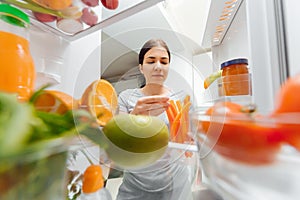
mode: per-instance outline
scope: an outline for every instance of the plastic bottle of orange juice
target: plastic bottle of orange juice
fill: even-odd
[[[35,77],[36,73],[35,72],[34,62],[30,52],[29,45],[29,32],[28,28],[30,23],[29,18],[25,13],[18,9],[7,4],[0,4],[0,92],[15,93],[19,101],[27,101],[31,94],[34,89]]]

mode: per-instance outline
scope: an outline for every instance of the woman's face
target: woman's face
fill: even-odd
[[[166,49],[162,47],[153,47],[145,54],[144,58],[143,63],[140,67],[140,71],[144,74],[146,81],[147,84],[152,83],[159,84],[163,84],[166,79],[168,75],[169,67],[169,57],[168,53]]]

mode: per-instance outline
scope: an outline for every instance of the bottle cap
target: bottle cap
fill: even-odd
[[[27,14],[22,11],[21,10],[7,4],[0,4],[0,19],[8,23],[22,27],[26,27],[30,24],[30,20]]]
[[[92,193],[97,191],[102,188],[103,188],[104,184],[104,183],[101,166],[99,165],[90,165],[85,171],[83,175],[83,180],[82,189],[83,193]]]
[[[230,60],[225,62],[221,64],[221,69],[230,65],[237,64],[244,64],[248,65],[248,59],[244,58],[238,58],[236,59]]]

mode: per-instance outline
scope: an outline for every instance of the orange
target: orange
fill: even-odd
[[[87,87],[82,96],[81,101],[81,107],[87,109],[95,118],[96,116],[97,121],[100,126],[105,126],[107,122],[111,119],[116,112],[117,111],[118,103],[117,95],[115,90],[111,83],[103,79],[101,79],[93,82]]]
[[[101,165],[93,165],[95,164],[88,166],[83,175],[83,179],[82,190],[84,193],[92,193],[97,191],[102,188],[103,188],[104,184],[104,182],[102,174],[102,170],[100,166]]]
[[[69,110],[78,108],[78,101],[77,101],[71,96],[63,92],[54,90],[44,90],[34,101],[33,103],[36,109],[41,111],[58,113],[59,114],[63,114]]]
[[[36,3],[42,6],[43,7],[49,8],[55,10],[62,10],[66,8],[67,8],[72,5],[72,0],[32,0]]]

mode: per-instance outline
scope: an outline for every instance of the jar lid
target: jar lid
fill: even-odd
[[[227,61],[221,64],[221,69],[230,65],[237,64],[244,64],[248,65],[248,59],[244,58],[237,58],[239,59],[235,59]]]
[[[30,20],[27,14],[22,11],[21,10],[7,4],[0,4],[0,19],[1,19],[8,23],[22,27],[26,27],[30,24]]]

